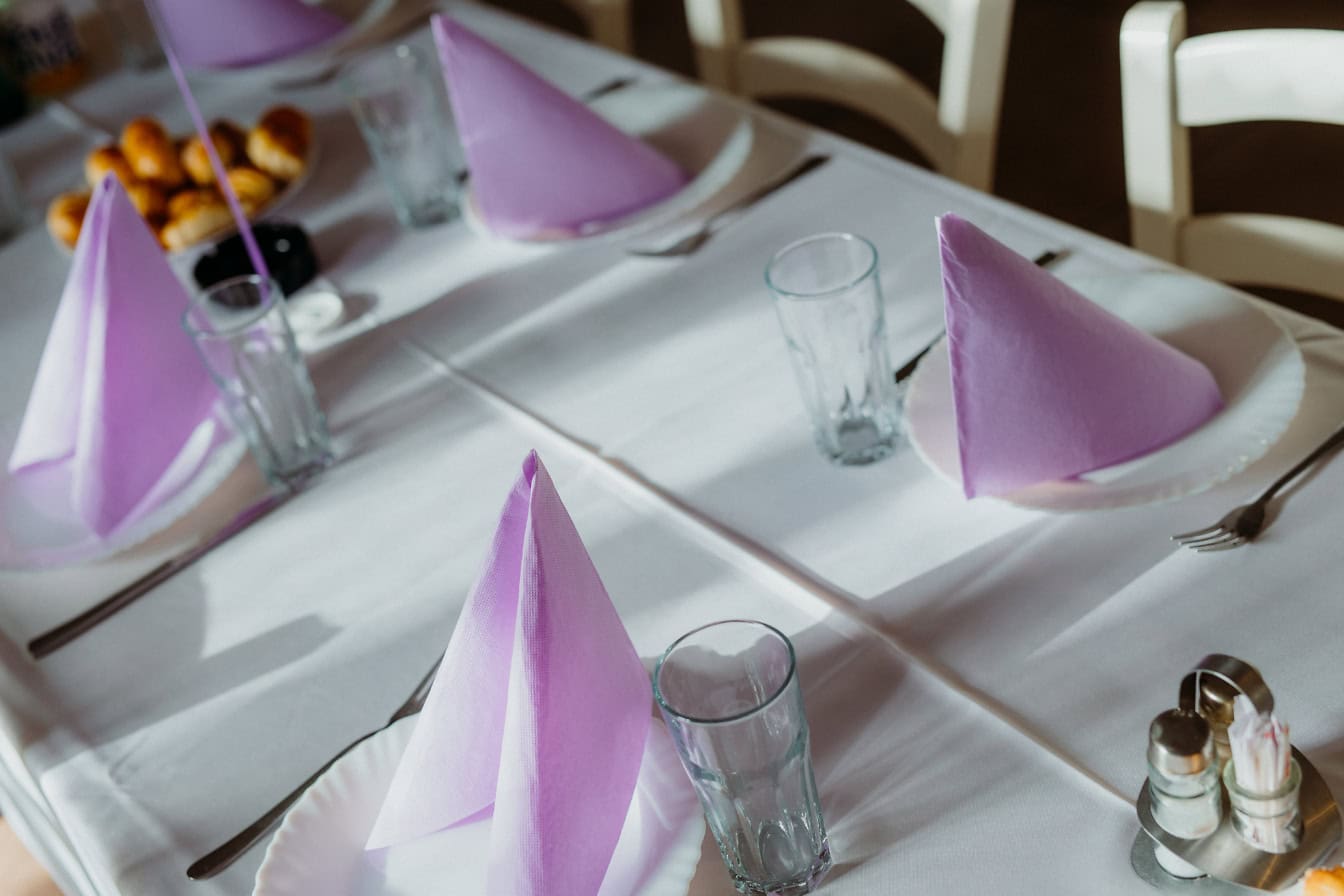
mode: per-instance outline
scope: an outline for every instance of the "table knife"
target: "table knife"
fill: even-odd
[[[943,337],[944,333],[940,330],[939,334],[930,343],[920,350],[895,372],[894,376],[895,382],[899,384],[904,382],[911,376],[921,360]],[[1043,268],[1049,268],[1060,261],[1068,255],[1070,250],[1065,249],[1047,250],[1032,260],[1034,264]]]
[[[285,490],[272,492],[246,508],[215,533],[165,561],[115,593],[71,619],[32,639],[27,646],[32,659],[41,659],[82,635],[130,604],[291,499],[297,492]]]

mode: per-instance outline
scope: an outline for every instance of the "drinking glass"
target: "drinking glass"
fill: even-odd
[[[292,487],[330,465],[332,453],[325,417],[318,404],[315,391],[284,312],[281,289],[274,282],[252,275],[228,279],[195,296],[182,321],[223,396],[235,428],[242,432],[264,475],[271,483]]]
[[[738,892],[755,896],[795,896],[813,891],[831,867],[831,856],[811,765],[809,736],[792,644],[781,632],[761,622],[731,620],[703,626],[681,637],[665,651],[654,670],[654,694]]]
[[[342,70],[341,81],[361,131],[392,197],[396,214],[406,227],[422,227],[444,222],[455,215],[458,192],[457,173],[463,166],[454,139],[442,75],[437,64],[431,65],[425,54],[413,46],[401,45],[389,50],[375,51],[351,61]]]
[[[833,462],[850,465],[869,463],[891,455],[901,440],[901,409],[888,352],[876,249],[863,237],[846,233],[824,233],[800,239],[779,251],[767,266],[766,277],[819,450]]]

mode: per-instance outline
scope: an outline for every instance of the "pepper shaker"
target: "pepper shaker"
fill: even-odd
[[[1150,725],[1147,758],[1153,819],[1168,833],[1184,839],[1200,839],[1214,833],[1221,823],[1222,811],[1219,771],[1211,727],[1208,721],[1197,713],[1182,709],[1170,709],[1158,715]],[[1192,878],[1204,876],[1204,872],[1159,844],[1155,846],[1157,862],[1175,877]]]

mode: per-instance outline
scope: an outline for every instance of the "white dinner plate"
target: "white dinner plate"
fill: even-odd
[[[363,742],[335,764],[293,806],[270,845],[257,874],[253,896],[440,896],[484,896],[491,819],[487,818],[387,849],[368,853],[363,848],[418,719],[411,716]],[[626,876],[643,882],[635,891],[641,896],[685,896],[698,863],[706,825],[661,721],[652,722],[645,763],[621,843],[629,834],[640,835],[636,818],[667,824],[673,840],[659,863],[651,869],[622,868]],[[627,890],[617,893],[609,885],[623,853],[619,846],[599,896],[634,896]],[[582,819],[575,818],[576,833],[582,834]],[[661,792],[655,806],[654,792]]]
[[[1305,366],[1299,350],[1288,331],[1242,293],[1212,281],[1175,273],[1151,271],[1133,274],[1063,280],[1115,314],[1206,364],[1221,390],[1226,407],[1199,428],[1175,442],[1139,458],[1069,479],[1040,483],[997,498],[1018,506],[1056,512],[1090,511],[1163,502],[1203,491],[1233,476],[1264,455],[1294,419],[1304,388]],[[918,455],[936,472],[960,489],[961,475],[946,338],[925,356],[910,382],[906,403],[907,429]]]
[[[224,422],[224,409],[217,408],[216,414],[199,425],[147,501],[157,502],[153,509],[102,539],[96,538],[76,516],[69,502],[68,472],[62,467],[31,471],[18,478],[0,466],[0,569],[36,570],[87,562],[110,556],[135,546],[170,526],[217,489],[246,453],[245,441]]]
[[[479,235],[529,244],[560,244],[603,239],[622,239],[666,225],[711,198],[732,180],[749,158],[754,140],[751,119],[729,105],[715,101],[703,88],[678,81],[653,85],[633,85],[595,99],[589,106],[619,129],[647,142],[682,168],[692,178],[673,195],[628,215],[571,229],[554,229],[525,238],[505,238],[494,234],[476,210],[470,179],[463,191],[461,204],[464,221]]]
[[[236,66],[210,66],[192,67],[203,71],[244,73],[270,80],[289,80],[306,78],[321,72],[336,60],[340,54],[353,51],[383,31],[380,27],[400,3],[405,7],[415,6],[417,12],[425,3],[408,3],[404,0],[314,0],[306,5],[326,10],[349,22],[348,26],[325,41],[282,57],[256,64]]]

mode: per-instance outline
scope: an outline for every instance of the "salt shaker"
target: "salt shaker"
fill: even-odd
[[[1174,836],[1186,839],[1200,839],[1214,833],[1221,821],[1221,798],[1219,770],[1211,728],[1207,721],[1197,713],[1180,709],[1170,709],[1158,715],[1150,725],[1147,757],[1152,813],[1157,824]],[[1183,878],[1202,877],[1204,872],[1159,844],[1156,848],[1156,858],[1160,865],[1172,875]]]

